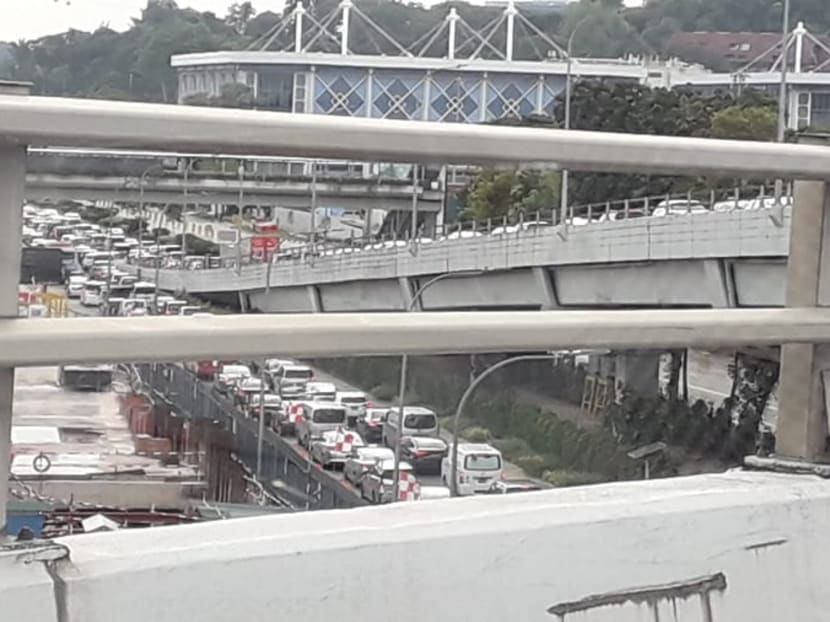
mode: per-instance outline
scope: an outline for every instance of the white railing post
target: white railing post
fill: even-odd
[[[16,318],[18,314],[18,288],[21,266],[22,226],[22,209],[24,198],[26,147],[21,145],[0,145],[0,318]],[[11,434],[14,386],[14,367],[0,367],[0,538],[6,533],[6,510],[11,457]],[[29,89],[27,85],[0,82],[0,94],[27,94]]]

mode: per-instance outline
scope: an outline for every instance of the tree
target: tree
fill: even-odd
[[[540,212],[548,212],[559,203],[560,176],[558,172],[548,171],[503,171],[488,169],[476,176],[467,194],[464,216],[479,221],[507,219],[514,222],[520,215],[530,216]]]
[[[778,120],[775,108],[754,106],[750,107],[731,106],[716,113],[712,119],[711,137],[717,138],[762,141],[772,141],[776,136]]]
[[[233,28],[238,34],[242,35],[247,32],[247,28],[250,22],[256,16],[256,11],[249,0],[242,2],[235,2],[229,7],[225,22]]]

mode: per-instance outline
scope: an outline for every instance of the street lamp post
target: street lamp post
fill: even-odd
[[[260,381],[259,404],[259,415],[258,426],[257,447],[256,470],[257,479],[261,480],[262,474],[262,459],[264,438],[265,422],[265,397],[266,375],[266,360],[262,359],[259,363],[260,367]]]
[[[153,164],[145,169],[142,173],[139,180],[139,216],[138,239],[139,243],[137,257],[138,262],[137,277],[140,282],[141,279],[142,269],[143,234],[145,219],[145,212],[144,191],[147,175],[155,169],[163,170],[162,164]]]
[[[400,374],[398,408],[399,418],[398,433],[395,442],[394,451],[393,502],[398,501],[399,489],[401,436],[400,432],[403,426],[408,365],[408,354],[404,353],[401,358],[401,370]],[[412,312],[426,290],[433,285],[438,282],[451,277],[460,277],[481,275],[482,271],[463,271],[452,273],[444,273],[431,278],[418,288],[407,305],[406,312]]]
[[[587,22],[591,15],[584,15],[575,25],[569,36],[567,43],[566,52],[567,59],[566,66],[565,101],[564,125],[563,129],[570,130],[571,120],[572,73],[573,64],[572,57],[572,49],[575,36],[580,27]],[[560,198],[560,229],[564,232],[567,227],[567,215],[569,192],[569,173],[568,169],[563,169],[561,177]]]
[[[187,255],[187,224],[188,220],[187,216],[188,212],[189,197],[188,194],[189,174],[191,170],[196,162],[195,160],[185,159],[185,163],[183,181],[183,192],[182,223],[183,227],[182,238],[182,251],[183,263],[186,259]]]
[[[245,170],[244,163],[241,159],[238,168],[238,179],[239,183],[237,223],[237,274],[241,275],[242,269],[242,223],[243,205],[244,191],[243,186]]]
[[[787,114],[786,115],[788,87],[787,79],[788,65],[788,45],[790,34],[790,0],[784,0],[782,26],[782,50],[780,59],[781,65],[778,105],[777,137],[777,142],[783,143],[785,139]],[[774,188],[776,205],[779,211],[778,218],[783,224],[783,206],[782,202],[783,188],[783,179],[776,179]]]
[[[453,436],[451,454],[451,480],[450,485],[451,495],[454,497],[458,496],[457,465],[459,437],[459,422],[465,406],[467,402],[477,387],[488,377],[500,369],[518,362],[537,360],[554,360],[559,355],[551,354],[539,355],[522,355],[505,359],[487,368],[472,381],[460,399],[454,415],[453,424]]]

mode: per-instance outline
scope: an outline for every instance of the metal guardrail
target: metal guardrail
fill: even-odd
[[[200,381],[192,372],[176,364],[144,364],[136,366],[139,376],[144,384],[158,401],[165,404],[179,416],[189,419],[199,419],[220,425],[234,436],[236,443],[235,450],[245,464],[252,469],[256,463],[258,422],[245,416],[229,399],[213,392],[211,385]],[[348,489],[334,476],[312,464],[310,460],[293,445],[266,427],[263,439],[262,468],[260,481],[268,493],[278,498],[286,496],[285,488],[279,486],[276,482],[282,483],[290,490],[299,491],[305,495],[307,501],[305,509],[324,509],[356,507],[366,505],[359,495]]]

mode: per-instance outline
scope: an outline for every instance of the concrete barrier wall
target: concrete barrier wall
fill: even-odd
[[[723,474],[556,490],[532,494],[474,498],[226,521],[179,527],[66,537],[57,541],[68,553],[51,568],[66,610],[60,622],[157,622],[297,619],[306,622],[356,621],[375,622],[429,620],[433,622],[529,620],[560,622],[725,622],[749,620],[756,622],[825,622],[830,594],[830,532],[824,527],[830,514],[830,483],[813,477],[732,472]],[[12,600],[13,608],[4,607],[4,619],[51,622],[43,571],[28,574],[0,565],[0,586],[16,580],[18,590],[30,589],[38,598]]]

